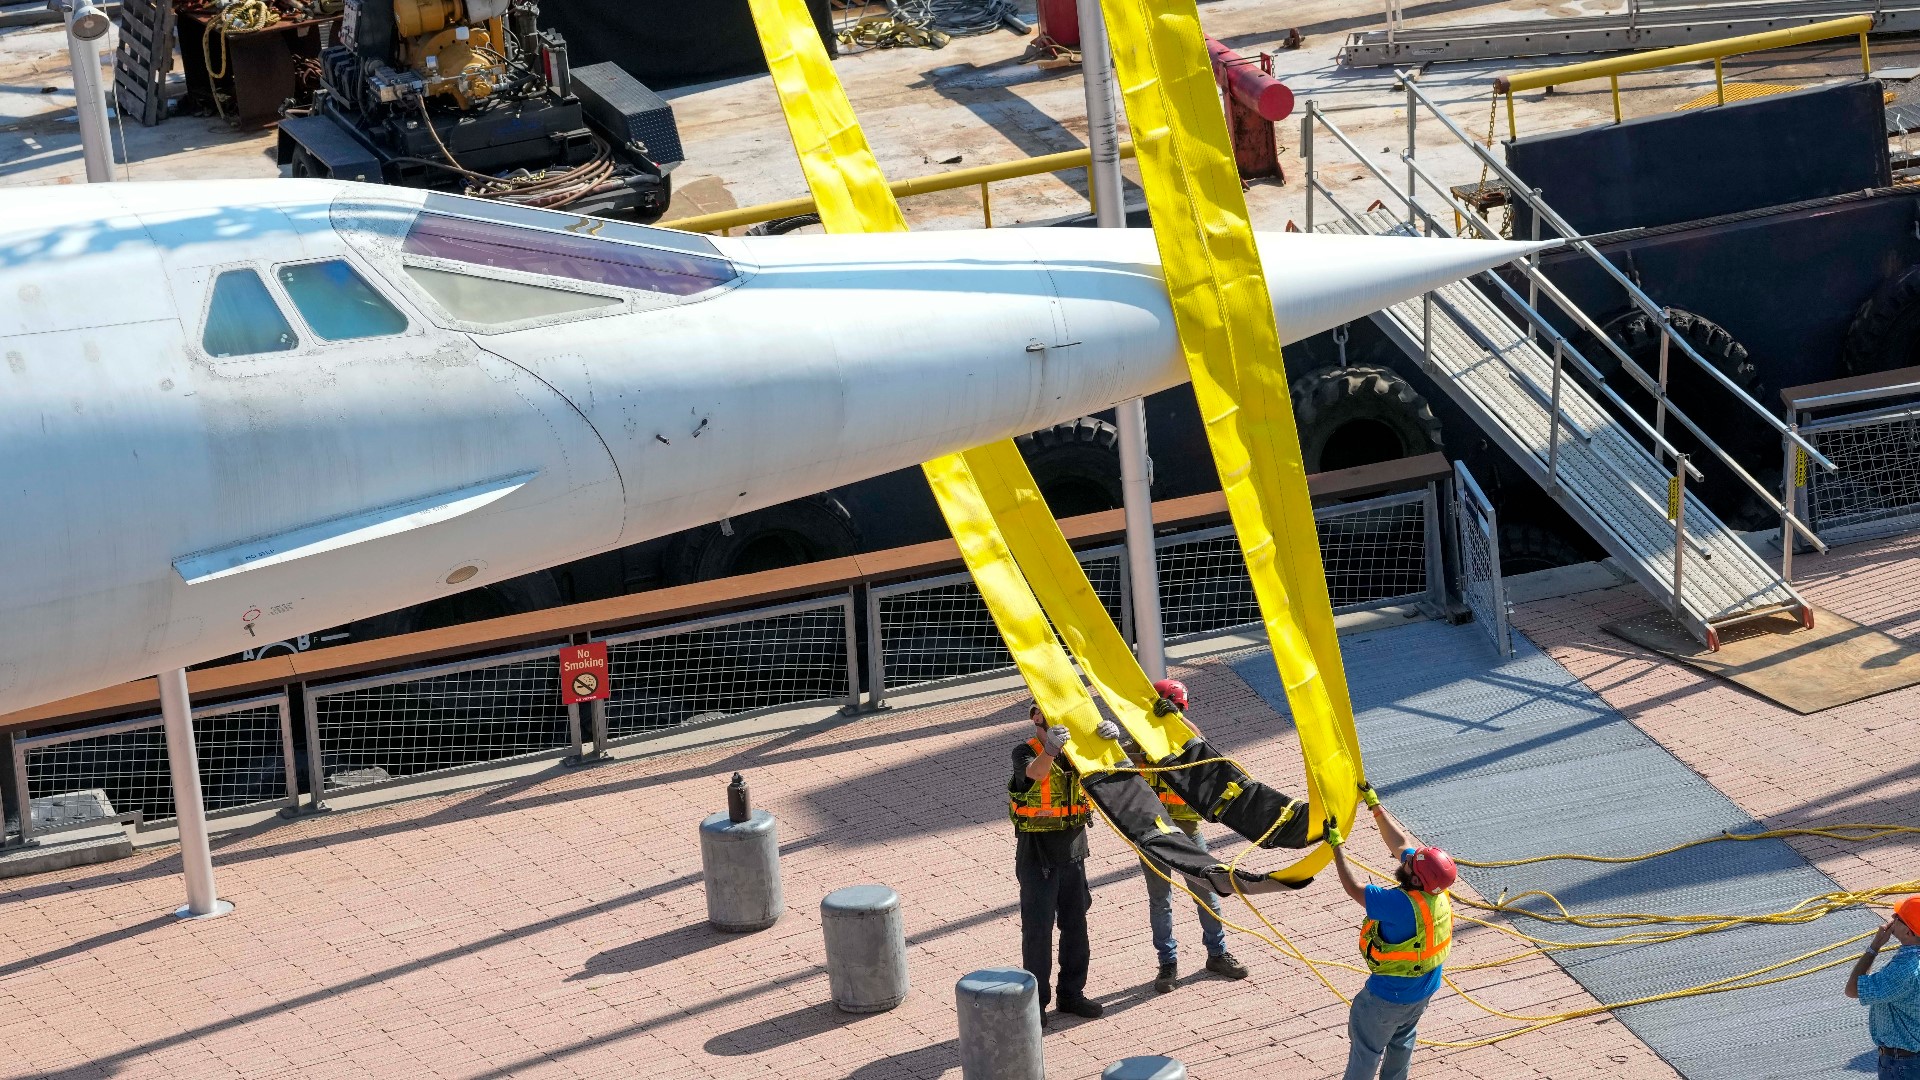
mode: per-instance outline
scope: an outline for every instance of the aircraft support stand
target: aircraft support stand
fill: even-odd
[[[1120,455],[1128,572],[1130,584],[1136,657],[1150,679],[1164,679],[1166,673],[1152,513],[1151,480],[1143,399],[1135,398],[1119,403],[1114,410]],[[1117,105],[1109,41],[1101,6],[1096,1],[1078,4],[1083,79],[1088,112],[1090,157],[1089,177],[1099,228],[1126,228],[1126,219],[1117,127]]]
[[[185,669],[174,669],[160,673],[158,680],[166,743],[175,800],[177,825],[188,904],[176,910],[176,917],[184,919],[214,918],[233,911],[233,904],[218,899],[213,872]]]

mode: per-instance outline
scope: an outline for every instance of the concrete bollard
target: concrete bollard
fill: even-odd
[[[1101,1080],[1187,1080],[1188,1074],[1186,1067],[1179,1060],[1162,1056],[1140,1056],[1123,1059],[1107,1067],[1101,1075]]]
[[[1037,979],[1030,973],[1017,967],[974,971],[955,983],[961,1080],[1045,1080],[1042,1028]]]
[[[754,810],[746,821],[733,821],[725,811],[708,815],[700,824],[700,843],[709,924],[722,931],[743,932],[764,929],[775,924],[783,909],[775,817],[763,810]]]
[[[891,1010],[905,1000],[909,987],[902,915],[898,893],[885,885],[863,885],[837,889],[821,901],[822,930],[825,940],[831,999],[840,1010],[852,1013],[869,1013]]]

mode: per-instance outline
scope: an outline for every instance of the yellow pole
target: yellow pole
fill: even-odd
[[[1716,57],[1714,61],[1714,66],[1716,86],[1717,104],[1722,106],[1726,103],[1725,94],[1725,89],[1722,58]]]
[[[1614,119],[1616,123],[1622,122],[1622,111],[1619,93],[1619,84],[1617,75],[1609,76]]]
[[[1867,31],[1863,30],[1859,35],[1862,63],[1863,76],[1870,76],[1871,72],[1868,39]]]
[[[1513,93],[1509,90],[1506,94],[1507,109],[1509,118],[1510,141],[1517,141],[1517,128],[1515,120]]]
[[[1604,76],[1652,69],[1815,41],[1866,34],[1873,26],[1873,15],[1861,15],[1800,26],[1601,59],[1501,76],[1494,81],[1497,91],[1519,92]]]
[[[985,227],[991,229],[993,225],[989,184],[984,181],[979,184],[982,201],[982,207]]]

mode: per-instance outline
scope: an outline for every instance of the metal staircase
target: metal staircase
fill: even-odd
[[[1787,612],[1811,626],[1812,609],[1783,578],[1686,489],[1701,473],[1664,435],[1668,420],[1678,422],[1780,513],[1784,528],[1818,542],[1785,505],[1702,432],[1664,392],[1670,352],[1712,369],[1672,328],[1661,310],[1589,245],[1575,238],[1572,244],[1603,264],[1664,329],[1659,377],[1647,373],[1538,271],[1537,256],[1511,265],[1525,280],[1526,296],[1495,273],[1483,275],[1488,292],[1464,280],[1372,315],[1377,325],[1424,368],[1469,415],[1695,637],[1717,650],[1721,628]],[[1408,170],[1406,188],[1396,185],[1310,103],[1303,124],[1308,176],[1308,227],[1321,232],[1382,235],[1441,235],[1448,230],[1414,191],[1424,183],[1457,221],[1490,231],[1417,163],[1411,149],[1400,157]],[[1314,174],[1312,138],[1316,125],[1334,138],[1398,197],[1402,211],[1382,206],[1356,214],[1342,205]],[[1642,417],[1607,386],[1600,374],[1540,312],[1542,296],[1611,352],[1655,400],[1655,418]],[[1534,211],[1533,219],[1574,237],[1566,223],[1404,79],[1410,117],[1422,105],[1478,153]],[[1824,468],[1833,466],[1725,378],[1724,385]],[[1336,220],[1316,225],[1312,219],[1316,193],[1340,212]]]

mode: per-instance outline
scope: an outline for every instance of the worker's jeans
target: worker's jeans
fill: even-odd
[[[1418,1023],[1430,997],[1406,1005],[1385,1001],[1364,988],[1355,997],[1350,1010],[1349,1033],[1350,1050],[1344,1080],[1373,1080],[1377,1073],[1379,1080],[1405,1080],[1416,1040]]]
[[[1146,881],[1149,909],[1149,919],[1153,941],[1160,963],[1169,964],[1177,962],[1177,946],[1171,900],[1174,884],[1143,861],[1142,870]],[[1219,918],[1219,899],[1211,893],[1198,893],[1204,902],[1196,902],[1196,912],[1202,928],[1202,940],[1209,957],[1220,955],[1226,952],[1225,933]],[[1203,851],[1208,850],[1207,841],[1195,822],[1178,822],[1181,828]]]
[[[1883,1052],[1878,1055],[1877,1070],[1878,1080],[1920,1080],[1920,1057],[1896,1057]]]
[[[1084,861],[1049,865],[1024,858],[1016,858],[1016,877],[1019,883],[1022,939],[1022,966],[1037,979],[1040,1008],[1044,1011],[1051,1001],[1052,947],[1053,931],[1056,923],[1060,932],[1058,989],[1061,999],[1070,1000],[1084,996],[1090,960],[1090,946],[1086,916],[1091,899]]]

